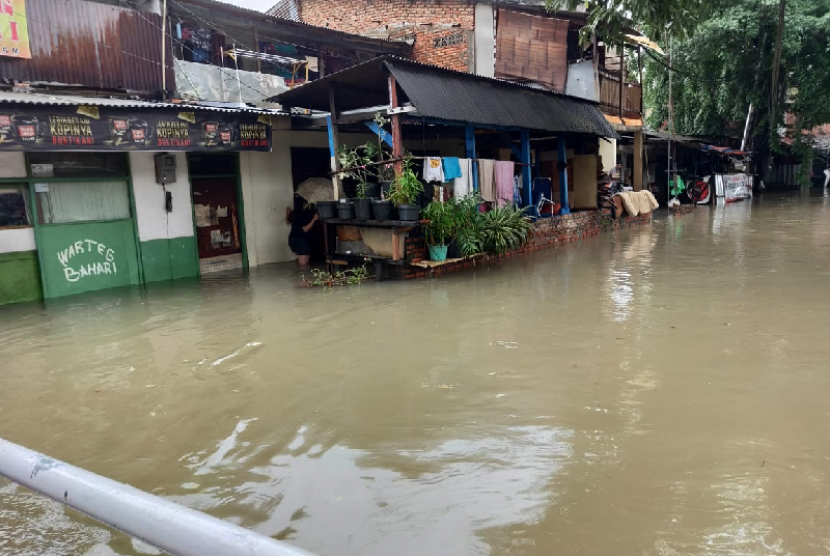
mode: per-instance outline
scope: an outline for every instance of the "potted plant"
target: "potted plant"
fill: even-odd
[[[412,167],[411,161],[407,159],[403,163],[403,168],[400,174],[395,179],[390,187],[389,198],[398,208],[399,218],[403,221],[416,221],[419,219],[420,209],[415,203],[419,194],[423,193],[423,185],[418,178]]]
[[[476,192],[472,192],[465,196],[452,199],[452,205],[455,214],[456,226],[455,236],[448,247],[448,258],[470,257],[483,252],[479,212],[479,207],[481,203],[481,196]]]
[[[452,202],[444,203],[438,201],[432,201],[427,206],[422,213],[424,219],[429,220],[424,229],[425,240],[429,251],[431,261],[446,261],[448,245],[454,236],[457,222],[456,217],[456,212]]]
[[[532,220],[526,216],[525,211],[511,206],[493,208],[490,212],[480,213],[478,217],[483,250],[493,254],[500,255],[512,250],[517,249],[525,245],[533,228]]]
[[[337,207],[337,211],[339,219],[344,220],[351,220],[355,218],[355,203],[347,199],[342,199],[336,203]]]

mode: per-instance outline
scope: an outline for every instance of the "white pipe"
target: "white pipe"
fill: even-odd
[[[100,522],[148,543],[173,556],[312,556],[310,553],[230,523],[70,465],[4,440],[0,438],[0,475],[73,508]]]

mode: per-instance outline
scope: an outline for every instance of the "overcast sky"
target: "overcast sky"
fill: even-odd
[[[250,9],[264,12],[266,10],[270,8],[277,3],[277,0],[221,0],[227,3]]]

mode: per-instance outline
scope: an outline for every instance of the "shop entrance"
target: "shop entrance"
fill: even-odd
[[[131,203],[129,168],[126,153],[29,153],[28,159],[35,219],[35,229],[44,295],[49,298],[140,283],[140,270],[135,225]]]
[[[243,270],[245,266],[243,227],[238,174],[238,158],[236,154],[210,154],[192,153],[188,155],[200,269],[201,274],[231,270]]]

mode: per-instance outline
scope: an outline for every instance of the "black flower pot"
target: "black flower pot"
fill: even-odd
[[[355,207],[354,202],[349,201],[347,202],[341,202],[337,203],[337,211],[339,219],[344,220],[350,220],[355,218]]]
[[[368,220],[372,219],[373,212],[372,209],[372,200],[367,198],[363,199],[354,199],[354,208],[355,218],[359,220]]]
[[[458,241],[452,240],[448,245],[447,258],[451,259],[455,259],[462,258],[462,255],[460,247],[457,242]]]
[[[336,209],[337,201],[322,201],[317,203],[317,209],[321,219],[332,219],[337,217],[337,207]]]
[[[418,205],[402,204],[398,206],[399,219],[402,221],[418,221],[420,218],[420,211],[421,209]]]
[[[365,197],[370,198],[380,198],[381,184],[379,183],[370,183],[366,184],[365,193]]]
[[[373,208],[374,216],[376,220],[393,220],[393,205],[391,201],[376,200],[372,202]]]

